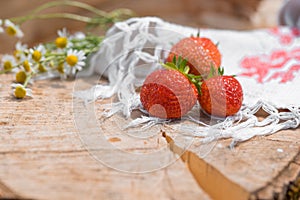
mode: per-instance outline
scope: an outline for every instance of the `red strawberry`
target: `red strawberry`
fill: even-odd
[[[216,70],[220,67],[221,61],[221,55],[216,45],[208,38],[196,36],[197,37],[191,36],[192,37],[185,38],[181,40],[172,47],[169,55],[166,61],[171,62],[174,56],[178,57],[179,56],[184,57],[182,58],[189,60],[188,65],[190,68],[190,74],[201,75],[204,79],[208,74],[212,65]]]
[[[239,111],[241,107],[243,99],[243,93],[242,88],[240,84],[237,79],[232,76],[227,76],[215,76],[204,81],[201,86],[201,93],[199,96],[199,102],[203,110],[207,113],[211,115],[219,117],[223,117],[233,115]]]
[[[152,117],[153,116],[166,119],[174,119],[182,117],[185,114],[192,109],[192,107],[196,104],[198,96],[198,91],[195,85],[189,80],[187,75],[188,67],[186,67],[186,61],[182,62],[177,62],[176,64],[168,63],[163,65],[169,69],[156,70],[147,76],[141,89],[140,95],[140,99],[143,106],[149,113]]]

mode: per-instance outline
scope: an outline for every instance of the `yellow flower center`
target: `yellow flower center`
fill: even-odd
[[[64,67],[63,63],[60,63],[57,67],[57,71],[62,74],[64,74]]]
[[[39,63],[38,67],[39,72],[43,73],[48,71],[47,70],[44,65],[40,64]]]
[[[76,65],[78,61],[78,57],[74,55],[68,55],[66,59],[66,62],[72,67]]]
[[[41,59],[42,55],[40,51],[36,50],[32,53],[32,59],[37,62]]]
[[[28,60],[26,60],[23,62],[23,66],[26,72],[30,72],[31,70],[31,68]]]
[[[20,60],[20,55],[21,51],[17,50],[16,49],[13,53],[13,56],[18,60]]]
[[[58,48],[65,48],[67,44],[68,41],[66,37],[58,37],[57,39],[56,37],[55,43]]]
[[[10,26],[9,25],[6,29],[6,33],[11,36],[15,36],[17,32],[17,31],[14,27]]]
[[[13,68],[13,66],[11,62],[9,61],[5,61],[3,64],[4,70],[9,71]]]
[[[20,72],[16,73],[16,82],[23,84],[25,81],[27,77],[26,73],[23,71],[18,71]]]
[[[15,89],[14,93],[15,97],[21,99],[25,97],[26,96],[26,92],[25,88],[21,86],[17,86]]]

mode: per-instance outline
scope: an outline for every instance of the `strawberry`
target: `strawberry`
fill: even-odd
[[[143,106],[148,112],[152,116],[153,116],[165,119],[174,119],[181,118],[185,114],[192,109],[192,107],[196,104],[198,96],[198,91],[196,87],[191,81],[196,81],[188,75],[189,68],[186,66],[187,60],[182,60],[180,56],[177,61],[175,58],[173,63],[161,64],[167,69],[160,69],[153,72],[147,76],[145,80],[141,89],[140,95],[140,99]]]
[[[190,68],[190,74],[201,75],[205,79],[208,74],[212,65],[216,70],[220,67],[221,61],[221,55],[219,51],[217,46],[208,38],[203,37],[199,37],[199,33],[197,36],[193,36],[182,39],[172,47],[167,59],[166,60],[167,62],[171,62],[174,56],[176,57],[180,56],[189,61],[188,65]]]
[[[221,75],[217,76],[214,76],[203,81],[200,89],[201,93],[198,99],[202,109],[207,113],[214,116],[220,117],[224,117],[228,116],[233,115],[239,111],[241,107],[243,99],[243,91],[241,86],[237,79],[232,76]]]

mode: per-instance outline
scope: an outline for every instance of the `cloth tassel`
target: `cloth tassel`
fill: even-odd
[[[172,45],[180,39],[197,33],[198,30],[165,22],[159,18],[151,17],[146,18],[133,18],[123,22],[118,22],[108,31],[106,37],[103,41],[99,50],[90,60],[90,70],[85,75],[96,73],[108,79],[108,85],[101,84],[93,86],[91,89],[83,91],[76,91],[74,96],[84,100],[85,103],[91,103],[99,99],[112,98],[115,94],[118,100],[110,104],[101,105],[104,107],[103,117],[111,117],[117,113],[121,113],[128,120],[133,110],[139,110],[144,112],[142,108],[138,93],[136,89],[141,86],[146,76],[153,71],[160,68],[159,62],[165,58]],[[150,117],[145,114],[138,118],[133,120],[123,127],[126,129],[141,127],[142,130],[146,130],[156,125],[168,126],[179,132],[185,136],[200,138],[201,143],[206,143],[222,139],[229,138],[233,139],[231,145],[232,149],[237,143],[246,141],[256,136],[263,136],[273,134],[281,130],[299,127],[300,115],[300,106],[291,106],[293,98],[289,98],[286,102],[278,92],[284,92],[286,87],[294,87],[298,83],[292,84],[288,83],[284,84],[273,84],[273,82],[263,85],[252,79],[240,77],[241,82],[246,92],[242,109],[237,115],[228,117],[217,124],[207,124],[196,119],[191,115],[184,116],[183,119],[192,122],[187,124],[183,123],[179,125],[170,120],[166,120]],[[200,32],[203,37],[207,36],[220,41],[220,50],[224,59],[222,64],[232,70],[234,74],[241,71],[239,67],[240,61],[245,55],[259,52],[266,53],[283,45],[275,43],[271,36],[267,35],[268,31],[237,32],[205,29]],[[256,115],[259,110],[263,110],[267,113],[267,117],[260,121]],[[274,86],[281,87],[272,94],[272,89],[277,88]],[[260,94],[264,94],[264,99],[257,99]],[[288,91],[299,91],[293,88]],[[246,46],[247,44],[250,48],[240,48]],[[280,112],[280,108],[286,110]],[[296,101],[295,105],[299,105]]]

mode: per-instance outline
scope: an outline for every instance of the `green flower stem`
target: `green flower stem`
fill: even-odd
[[[65,52],[49,52],[45,53],[46,58],[47,57],[51,57],[50,56],[53,58],[58,57],[65,56]]]
[[[101,24],[100,20],[94,20],[100,17],[106,19],[108,19],[101,22],[106,25],[107,21],[113,20],[111,21],[119,21],[122,15],[133,16],[134,14],[131,10],[127,9],[117,9],[109,13],[102,10],[100,10],[88,4],[82,2],[66,0],[62,0],[64,1],[52,1],[44,4],[38,7],[32,11],[27,15],[20,17],[18,17],[10,18],[11,21],[20,25],[25,22],[29,20],[36,19],[62,18],[72,19],[91,24]],[[48,8],[55,7],[57,6],[72,6],[81,8],[86,10],[99,16],[95,18],[84,17],[84,16],[68,13],[63,13],[43,14],[39,14],[39,13]]]
[[[46,58],[41,62],[44,64],[48,62],[48,61],[55,60],[63,60],[65,56],[66,55],[62,55],[60,56],[48,56],[50,57],[46,56]]]
[[[4,74],[7,73],[11,71],[11,69],[7,70],[0,70],[0,74]]]
[[[88,55],[92,53],[97,51],[99,48],[96,48],[92,49],[85,49],[83,50],[86,55]]]
[[[15,68],[17,68],[20,64],[21,63],[17,64],[14,66],[11,67],[13,68],[6,70],[2,69],[4,70],[0,70],[0,75],[3,74],[10,72]]]
[[[44,4],[38,7],[32,11],[27,15],[20,17],[11,18],[10,20],[14,22],[15,23],[21,24],[31,19],[37,19],[38,13],[48,8],[59,6],[72,6],[77,7],[88,10],[89,11],[103,17],[108,17],[108,13],[105,12],[87,4],[81,2],[65,0],[63,1],[52,1]],[[78,17],[74,18],[76,20],[77,18]]]
[[[52,1],[44,4],[33,10],[32,13],[34,15],[48,8],[65,5],[65,6],[69,6],[78,7],[89,11],[103,17],[107,16],[107,12],[100,10],[88,4],[81,2],[75,1],[65,0],[63,1]]]
[[[25,89],[28,84],[33,75],[33,72],[31,73],[27,76],[25,81],[23,85],[25,87]]]
[[[18,18],[13,18],[10,20],[14,21],[18,21],[21,23],[22,23],[28,20],[39,19],[45,19],[58,18],[62,18],[75,20],[87,23],[96,24],[99,22],[93,20],[92,18],[79,15],[70,13],[48,13],[50,14],[46,14],[34,15],[26,16]]]

